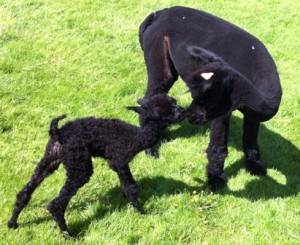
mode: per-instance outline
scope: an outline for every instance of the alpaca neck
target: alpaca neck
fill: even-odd
[[[140,141],[142,148],[146,149],[151,147],[154,146],[159,139],[161,134],[163,131],[163,127],[158,123],[154,121],[150,121],[141,126],[141,138],[140,136],[141,142]]]

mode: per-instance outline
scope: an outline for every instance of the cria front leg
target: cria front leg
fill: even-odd
[[[121,165],[115,161],[111,161],[110,164],[111,168],[115,171],[116,171],[119,177],[123,192],[134,208],[137,212],[142,214],[145,212],[144,211],[138,200],[138,187],[133,177],[129,168],[128,164],[119,166]]]

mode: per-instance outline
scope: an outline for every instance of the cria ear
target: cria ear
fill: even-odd
[[[160,116],[157,110],[154,109],[150,110],[149,114],[150,112],[150,117],[154,119],[159,119],[160,117]]]
[[[140,99],[139,100],[138,98],[137,103],[142,106],[146,106],[147,102],[148,104],[148,99],[144,98]]]
[[[140,107],[134,106],[129,106],[125,108],[129,109],[127,110],[131,110],[136,112],[140,114],[141,113],[145,110],[144,109]]]

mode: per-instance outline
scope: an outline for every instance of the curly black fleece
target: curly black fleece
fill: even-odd
[[[174,99],[166,95],[158,95],[148,99],[142,99],[137,102],[142,106],[136,107],[128,107],[128,109],[138,112],[143,123],[143,127],[137,127],[116,119],[102,119],[91,117],[79,119],[67,123],[60,128],[57,127],[59,121],[66,116],[63,116],[53,119],[50,126],[50,138],[45,151],[44,157],[42,158],[30,180],[18,194],[13,213],[8,225],[11,228],[18,228],[17,220],[22,210],[28,203],[33,192],[44,179],[51,174],[63,163],[67,174],[67,179],[58,196],[48,204],[48,209],[61,230],[71,235],[66,223],[64,216],[65,211],[70,200],[83,185],[88,182],[93,172],[92,157],[102,157],[108,160],[110,168],[118,174],[122,188],[124,194],[132,204],[136,211],[143,212],[138,200],[138,188],[129,168],[129,162],[141,151],[154,145],[158,140],[163,129],[169,124],[181,121],[184,117],[184,112],[183,108],[179,107]]]

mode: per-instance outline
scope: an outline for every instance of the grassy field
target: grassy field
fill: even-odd
[[[0,0],[0,244],[136,244],[300,244],[300,93],[300,30],[300,1],[280,1],[274,0],[254,1],[155,0],[134,1],[126,0],[77,0],[73,1],[31,0]],[[264,42],[276,61],[282,82],[284,95],[279,113],[269,122],[262,124],[260,135],[262,156],[269,169],[268,176],[263,178],[250,176],[243,168],[243,155],[241,151],[242,118],[240,113],[235,113],[231,125],[229,156],[226,161],[226,172],[229,178],[228,187],[217,193],[211,193],[206,186],[205,167],[206,162],[205,149],[208,143],[209,125],[201,128],[190,126],[186,121],[167,130],[171,141],[162,145],[160,159],[156,160],[146,157],[144,153],[139,154],[130,165],[140,187],[141,198],[147,214],[143,216],[136,214],[120,194],[117,176],[108,167],[106,161],[98,159],[94,161],[95,172],[90,182],[82,188],[71,202],[67,211],[67,220],[72,230],[78,233],[78,239],[65,241],[56,227],[45,208],[48,202],[56,196],[65,179],[65,173],[63,167],[45,181],[35,193],[31,202],[19,218],[20,228],[11,232],[6,226],[17,193],[29,178],[44,149],[48,136],[48,126],[51,118],[64,113],[68,114],[69,119],[90,115],[119,118],[137,125],[138,119],[134,113],[126,111],[125,106],[135,104],[136,99],[143,96],[146,85],[146,72],[142,53],[138,43],[138,26],[147,14],[155,10],[174,5],[185,5],[205,10],[233,22],[257,36]],[[190,94],[184,94],[185,86],[180,80],[170,92],[186,107],[191,101]]]

